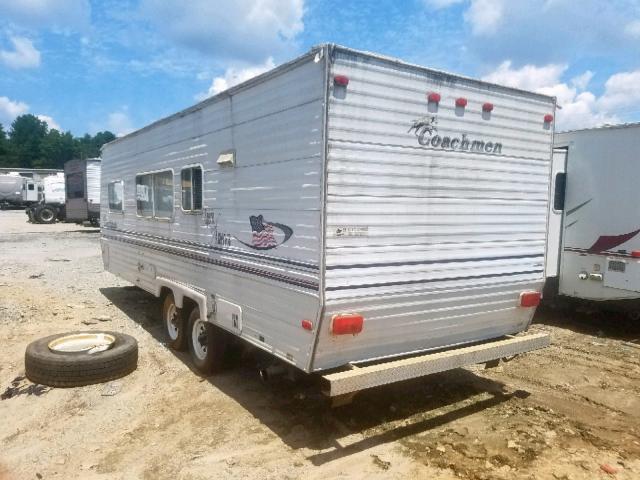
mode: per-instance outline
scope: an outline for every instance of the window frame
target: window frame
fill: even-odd
[[[121,179],[117,179],[107,183],[107,204],[108,212],[111,213],[124,214],[125,210],[125,203],[124,199],[125,195],[125,189],[124,191],[125,182]],[[121,183],[122,187],[122,206],[121,210],[111,210],[111,202],[109,196],[109,185],[117,183]],[[136,207],[137,209],[137,204]]]
[[[173,168],[166,168],[157,170],[140,172],[135,174],[134,182],[136,195],[136,217],[163,222],[173,222],[175,214],[175,173]],[[166,173],[170,171],[172,178],[172,194],[173,198],[172,203],[172,211],[170,217],[160,217],[156,215],[155,194],[155,183],[154,174]],[[151,188],[152,208],[152,212],[151,216],[141,214],[138,208],[137,191],[137,177],[151,175],[152,179]]]
[[[183,213],[189,215],[196,215],[201,214],[204,208],[204,166],[200,163],[193,164],[187,165],[181,168],[180,173],[180,207]],[[200,168],[201,172],[201,193],[200,204],[201,208],[196,210],[197,209],[192,208],[187,210],[183,209],[183,195],[182,176],[182,172],[186,170],[191,170],[195,168]],[[193,208],[193,200],[194,198],[193,191],[193,177],[191,172],[191,204]]]

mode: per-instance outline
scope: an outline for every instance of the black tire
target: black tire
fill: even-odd
[[[36,208],[35,215],[36,221],[39,223],[50,224],[55,222],[57,218],[57,211],[52,207],[48,205],[42,205]]]
[[[188,323],[189,327],[188,332],[188,338],[189,348],[192,360],[195,367],[201,374],[208,375],[220,371],[223,367],[224,360],[227,343],[227,335],[225,331],[214,325],[209,322],[199,322],[200,318],[199,308],[196,306],[192,310],[189,316]],[[200,343],[200,348],[204,347],[206,350],[204,357],[198,355],[196,351],[197,347],[194,342]],[[199,327],[204,327],[201,335],[193,331]],[[198,339],[193,337],[199,337]]]
[[[113,332],[98,332],[110,334],[116,338],[112,347],[105,351],[91,354],[84,352],[63,352],[50,350],[48,344],[58,338],[77,333],[98,333],[94,332],[75,332],[48,336],[30,343],[27,347],[25,354],[25,372],[28,379],[35,383],[56,387],[72,387],[81,386],[104,382],[123,377],[137,369],[138,349],[137,341],[129,335]]]
[[[167,339],[167,345],[171,348],[178,351],[183,351],[187,349],[187,331],[188,325],[182,309],[177,309],[173,295],[170,291],[164,298],[161,312],[163,324]],[[176,329],[172,331],[169,323]],[[169,318],[170,314],[173,318]]]

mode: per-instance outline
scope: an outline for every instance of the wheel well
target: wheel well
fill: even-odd
[[[165,286],[163,286],[162,288],[161,286],[159,297],[161,301],[162,302],[163,302],[168,293],[172,293],[171,289]]]
[[[182,311],[185,316],[189,315],[193,309],[193,308],[198,306],[197,302],[186,296],[184,296],[183,299],[183,304]]]

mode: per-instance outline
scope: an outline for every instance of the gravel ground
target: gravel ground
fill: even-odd
[[[224,373],[203,380],[191,370],[188,356],[166,349],[155,298],[102,271],[98,230],[66,224],[29,225],[23,212],[1,211],[0,224],[0,393],[12,387],[13,396],[0,401],[0,479],[107,479],[314,478],[561,479],[640,479],[640,348],[631,343],[640,337],[640,328],[616,316],[584,311],[567,315],[540,310],[532,330],[551,332],[553,345],[547,349],[523,355],[494,369],[461,369],[361,393],[350,406],[331,410],[312,381],[261,383],[252,358],[241,359]],[[44,335],[82,329],[108,329],[132,334],[139,341],[140,359],[137,372],[106,386],[117,394],[106,397],[105,384],[71,389],[51,389],[30,384],[24,376],[23,354],[28,343]]]

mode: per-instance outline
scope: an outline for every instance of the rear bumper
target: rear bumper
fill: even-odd
[[[469,365],[487,362],[546,347],[550,345],[550,335],[541,333],[523,335],[496,340],[470,346],[457,348],[396,360],[377,363],[328,374],[323,376],[323,390],[326,395],[333,397],[353,393],[361,390],[428,375]]]

